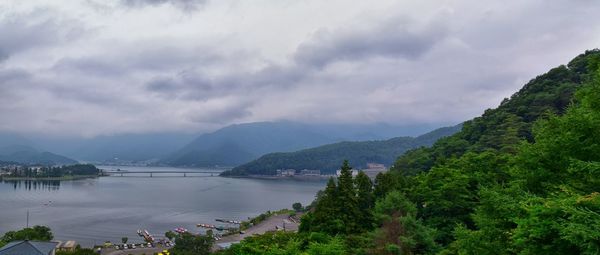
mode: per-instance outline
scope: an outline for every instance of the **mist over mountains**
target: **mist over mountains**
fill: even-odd
[[[0,160],[24,163],[51,164],[65,164],[77,162],[89,162],[101,164],[142,164],[199,167],[226,166],[236,166],[253,160],[265,154],[276,152],[289,152],[344,141],[359,141],[382,140],[400,136],[415,136],[437,127],[433,125],[396,126],[383,123],[349,124],[310,124],[288,121],[258,122],[231,125],[209,133],[202,134],[170,133],[142,134],[123,134],[90,138],[58,137],[50,137],[39,135],[26,136],[14,133],[0,133],[0,148],[5,148],[0,154]]]
[[[18,134],[10,133],[0,133],[0,161],[7,162],[12,162],[24,164],[58,165],[78,163],[76,161],[64,156],[59,155],[46,151],[41,151],[33,147],[33,142],[30,140]]]
[[[289,152],[342,141],[360,141],[388,139],[393,137],[419,134],[427,130],[429,126],[412,126],[398,127],[380,123],[347,125],[340,124],[318,125],[313,125],[287,121],[280,122],[261,122],[233,125],[224,128],[212,133],[201,135],[190,143],[165,159],[161,163],[177,166],[235,166],[250,161],[268,153],[277,152]]]

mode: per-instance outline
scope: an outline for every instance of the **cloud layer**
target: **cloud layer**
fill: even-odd
[[[552,67],[565,63],[577,54],[600,46],[600,6],[591,1],[484,1],[383,1],[350,4],[346,1],[272,1],[114,0],[50,1],[46,3],[13,0],[0,3],[0,123],[0,130],[74,136],[91,136],[124,133],[173,132],[203,132],[233,123],[284,119],[307,122],[351,123],[384,122],[396,124],[455,123],[477,116],[486,108],[495,107],[504,97],[508,97],[530,79]]]

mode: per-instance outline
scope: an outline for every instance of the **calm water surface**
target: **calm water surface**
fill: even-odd
[[[29,225],[45,225],[51,228],[57,240],[75,240],[86,246],[103,243],[105,241],[120,242],[121,237],[126,236],[133,241],[141,241],[136,234],[137,229],[147,229],[152,233],[161,234],[176,227],[183,227],[195,232],[201,231],[194,226],[198,223],[219,224],[213,220],[219,218],[242,220],[259,214],[265,211],[291,207],[293,202],[311,203],[317,191],[324,188],[325,182],[308,182],[272,180],[239,179],[215,177],[198,177],[203,174],[190,174],[196,177],[174,177],[178,174],[154,174],[151,179],[148,174],[137,174],[130,177],[107,177],[70,181],[28,182],[24,181],[8,182],[0,182],[0,233],[25,227],[27,210],[30,214]],[[134,167],[118,167],[123,170],[134,171],[193,171],[193,169]],[[105,169],[116,169],[116,167],[99,167]],[[195,169],[203,172],[207,169]]]

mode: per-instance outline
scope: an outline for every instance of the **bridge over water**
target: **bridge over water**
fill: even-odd
[[[139,177],[139,176],[160,177],[214,177],[218,176],[221,172],[215,171],[194,171],[190,170],[174,171],[127,171],[105,170],[101,172],[106,175],[122,177],[130,176],[134,176]]]

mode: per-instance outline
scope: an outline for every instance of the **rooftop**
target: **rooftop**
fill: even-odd
[[[56,242],[47,242],[31,241],[25,240],[27,241],[16,241],[9,243],[0,249],[0,255],[48,255],[52,254],[58,243]]]

